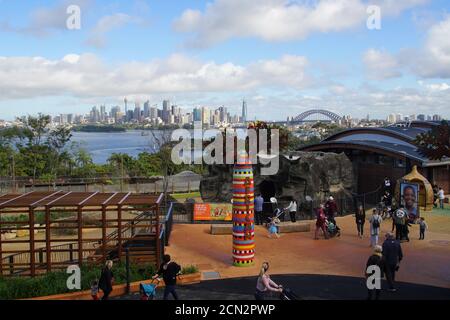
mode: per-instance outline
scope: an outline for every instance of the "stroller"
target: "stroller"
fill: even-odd
[[[154,300],[154,299],[156,295],[156,289],[159,283],[159,280],[155,285],[154,280],[151,280],[153,281],[149,284],[141,283],[140,286],[140,291],[139,289],[141,300]]]
[[[280,295],[280,300],[286,301],[291,300],[300,300],[300,298],[289,288],[284,288]]]
[[[326,223],[327,231],[330,237],[331,238],[336,236],[339,237],[340,235],[340,229],[332,222],[327,220]]]

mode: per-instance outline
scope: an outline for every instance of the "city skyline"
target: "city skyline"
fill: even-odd
[[[76,111],[86,113],[95,105],[122,105],[125,95],[133,106],[135,102],[170,100],[189,110],[196,106],[225,106],[234,113],[242,115],[242,96],[248,104],[247,116],[281,121],[309,109],[327,109],[343,115],[350,109],[355,117],[362,118],[369,112],[373,118],[382,118],[390,113],[439,114],[449,119],[450,83],[450,28],[449,3],[443,0],[375,0],[310,1],[290,2],[283,0],[230,0],[163,2],[138,0],[112,4],[91,0],[30,0],[25,3],[3,0],[0,15],[0,41],[4,44],[0,58],[0,119],[12,120],[19,113],[67,114]],[[66,24],[68,16],[66,10],[69,4],[79,6],[81,13],[81,29],[69,30]],[[380,10],[380,28],[369,28],[370,5],[376,5]]]

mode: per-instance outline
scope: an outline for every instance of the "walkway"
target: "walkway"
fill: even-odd
[[[218,272],[221,279],[253,276],[258,274],[259,268],[263,261],[269,261],[271,274],[307,274],[361,277],[368,257],[371,253],[368,236],[363,239],[357,238],[354,217],[349,216],[342,218],[338,218],[338,223],[343,231],[343,236],[329,240],[313,240],[313,232],[284,234],[280,239],[268,239],[266,230],[258,225],[256,229],[256,265],[248,268],[239,268],[231,266],[232,239],[230,235],[209,235],[209,225],[175,225],[171,236],[170,245],[166,250],[178,262],[183,265],[196,264],[202,272],[209,271]],[[405,257],[398,274],[398,281],[450,288],[450,220],[450,216],[425,214],[429,227],[425,241],[417,241],[419,234],[417,225],[411,228],[411,242],[402,244]],[[382,226],[383,234],[390,230],[392,222],[388,220]],[[364,230],[368,234],[368,222]]]
[[[276,275],[271,278],[276,282],[288,287],[292,290],[303,300],[319,300],[323,299],[330,300],[357,300],[366,299],[367,295],[363,278],[336,276],[314,275]],[[185,300],[254,300],[254,290],[256,282],[256,277],[247,277],[228,279],[204,281],[198,284],[186,286],[181,286],[177,289],[180,299]],[[398,299],[407,300],[446,300],[450,299],[450,289],[406,283],[398,283],[397,286],[399,290],[395,293],[383,291],[381,295],[381,300],[394,300]],[[139,294],[133,294],[128,296],[117,298],[123,300],[135,300],[139,299]],[[162,299],[162,289],[158,291],[156,299]],[[279,299],[276,295],[271,299]],[[385,283],[382,284],[386,287]]]

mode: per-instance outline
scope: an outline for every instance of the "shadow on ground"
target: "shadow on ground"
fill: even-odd
[[[273,275],[272,278],[275,282],[291,289],[303,300],[364,300],[367,296],[367,292],[364,279],[360,278],[341,276],[317,275]],[[198,284],[178,287],[177,291],[181,300],[254,300],[254,293],[256,282],[256,277],[245,277],[243,278],[236,278],[204,281]],[[450,300],[450,289],[431,286],[399,282],[397,285],[398,291],[393,293],[382,290],[380,300]],[[139,299],[138,293],[118,298],[119,299],[130,300]],[[162,288],[158,292],[156,299],[162,299]],[[383,288],[386,288],[386,284],[383,280]],[[272,299],[277,299],[277,296],[273,296]]]

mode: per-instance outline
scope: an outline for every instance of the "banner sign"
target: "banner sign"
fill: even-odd
[[[232,221],[232,204],[224,203],[225,204],[213,203],[195,203],[194,206],[194,221]]]

